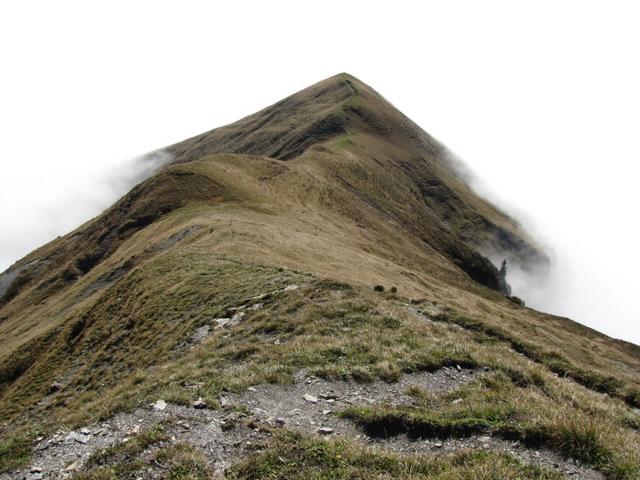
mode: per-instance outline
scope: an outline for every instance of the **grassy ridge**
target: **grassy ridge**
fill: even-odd
[[[640,351],[573,322],[514,305],[492,288],[497,270],[475,249],[491,245],[524,262],[543,257],[514,221],[471,191],[450,161],[446,150],[370,88],[349,76],[339,75],[231,125],[170,147],[177,163],[135,188],[112,208],[75,231],[36,250],[17,264],[23,275],[0,304],[0,451],[4,470],[26,462],[32,437],[63,427],[80,426],[161,398],[184,405],[200,395],[215,409],[221,391],[241,391],[254,383],[290,383],[301,370],[326,378],[394,382],[404,374],[452,365],[487,368],[494,381],[473,386],[478,408],[447,407],[446,399],[427,399],[413,409],[355,409],[348,414],[363,425],[445,434],[484,431],[544,444],[567,455],[588,460],[614,479],[636,476],[639,418],[631,406],[638,406]],[[384,465],[401,477],[411,468],[453,478],[466,478],[454,459],[441,468],[429,460],[412,461],[383,455],[376,467],[361,466],[363,453],[349,444],[327,453],[325,466],[299,463],[327,477],[337,454],[350,458],[340,476],[355,472],[355,464],[376,476]],[[503,457],[465,457],[460,462],[481,478],[496,464],[505,476],[544,475],[505,464]],[[431,322],[412,316],[406,304],[419,299],[449,309]],[[216,318],[230,318],[243,307],[244,316],[235,327],[217,328]],[[199,343],[193,339],[198,329],[209,325],[210,333]],[[373,292],[373,285],[383,285],[395,294]],[[318,448],[311,440],[298,454]],[[273,475],[288,473],[278,465]],[[301,288],[284,292],[291,283]],[[53,381],[63,388],[50,390]]]

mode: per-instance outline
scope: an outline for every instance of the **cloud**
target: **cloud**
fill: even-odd
[[[25,186],[18,190],[15,185],[4,185],[0,179],[0,217],[4,226],[0,231],[0,272],[5,270],[15,262],[36,248],[58,236],[63,235],[101,213],[135,185],[152,175],[157,169],[171,161],[171,154],[164,150],[157,150],[123,162],[109,165],[103,168],[97,168],[88,175],[59,175],[48,178],[24,178]]]

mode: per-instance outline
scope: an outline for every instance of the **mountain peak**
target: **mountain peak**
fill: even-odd
[[[332,479],[339,464],[342,476],[395,477],[404,471],[451,472],[454,477],[549,478],[557,476],[506,458],[500,438],[521,441],[520,452],[535,444],[546,448],[523,454],[561,472],[580,468],[585,478],[602,478],[602,473],[621,472],[619,478],[637,478],[638,441],[633,407],[640,407],[640,350],[565,319],[535,311],[509,295],[508,270],[544,264],[546,257],[512,219],[473,191],[442,146],[367,85],[347,74],[339,74],[294,94],[246,118],[168,147],[174,159],[134,188],[99,216],[34,251],[0,275],[0,469],[23,479],[27,463],[36,474],[80,468],[79,478],[100,478],[117,471],[141,479],[197,471],[197,478],[210,478],[210,465],[230,465],[231,478],[261,478],[259,471],[281,478],[305,478],[305,468]],[[408,460],[405,439],[431,437],[441,443],[460,434],[483,447],[483,455],[422,457]],[[379,461],[368,462],[379,453],[361,449],[363,435],[389,449]],[[385,436],[407,433],[398,457]],[[337,445],[317,438],[341,433]],[[356,382],[367,382],[367,402]],[[69,441],[83,445],[81,450],[69,449]],[[66,437],[55,432],[74,427]]]

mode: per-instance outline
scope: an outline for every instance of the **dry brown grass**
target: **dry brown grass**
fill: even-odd
[[[555,411],[576,416],[578,423],[557,429],[575,437],[590,435],[589,419],[603,420],[594,435],[609,442],[614,460],[597,464],[602,469],[625,463],[629,457],[627,445],[637,446],[638,415],[621,401],[593,390],[604,391],[633,403],[639,389],[640,355],[637,347],[618,342],[571,321],[520,307],[468,276],[487,273],[473,248],[497,241],[485,227],[487,221],[524,242],[512,255],[535,255],[534,248],[509,218],[472,193],[447,162],[444,150],[363,84],[344,76],[318,85],[298,99],[311,102],[311,110],[299,110],[315,128],[296,158],[288,155],[301,149],[288,135],[293,119],[270,110],[173,147],[177,160],[190,162],[173,166],[138,190],[150,196],[129,198],[100,218],[30,254],[23,262],[41,260],[11,299],[0,308],[0,433],[6,440],[16,427],[26,434],[103,418],[162,394],[166,399],[185,403],[197,392],[214,405],[221,389],[240,389],[258,382],[288,382],[300,367],[329,377],[396,380],[401,373],[455,363],[486,366],[505,375],[524,396],[511,398],[513,409],[540,416],[525,425],[552,427]],[[247,298],[294,283],[306,287],[287,296],[278,296],[231,331],[217,331],[202,345],[186,349],[185,342],[194,330]],[[450,314],[439,323],[427,323],[407,313],[406,302],[419,298]],[[101,244],[99,238],[110,239],[102,256],[87,269],[82,259]],[[167,201],[148,226],[137,221],[158,201]],[[261,132],[257,125],[271,115],[282,121]],[[165,248],[170,239],[196,225],[191,235]],[[327,115],[332,119],[329,130],[318,131],[316,123]],[[183,382],[203,381],[201,392],[184,389]],[[53,381],[61,381],[65,388],[51,396],[46,392]],[[395,294],[373,292],[374,285],[398,288]],[[132,226],[115,237],[109,233],[124,224]],[[534,410],[538,396],[549,412]],[[105,282],[117,270],[123,276]],[[289,159],[287,163],[264,155]],[[274,346],[273,337],[285,341]]]

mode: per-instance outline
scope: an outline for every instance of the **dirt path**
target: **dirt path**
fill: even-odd
[[[436,393],[451,392],[485,373],[481,371],[445,367],[437,372],[406,375],[397,383],[376,382],[369,384],[308,378],[301,373],[296,384],[283,386],[273,385],[255,385],[242,394],[229,394],[220,399],[224,410],[197,409],[169,404],[160,409],[149,407],[117,415],[107,422],[71,432],[60,432],[48,439],[41,439],[35,446],[35,453],[29,468],[9,474],[0,475],[0,480],[19,479],[33,480],[71,478],[94,451],[125,441],[163,421],[172,442],[187,442],[201,449],[205,453],[214,472],[221,477],[227,468],[250,451],[255,444],[267,439],[269,434],[256,427],[262,424],[298,431],[308,434],[355,439],[362,444],[406,454],[421,452],[443,454],[464,449],[483,449],[504,451],[526,463],[543,466],[560,472],[569,478],[592,480],[605,479],[601,474],[563,458],[548,450],[532,450],[518,444],[486,436],[441,440],[436,439],[416,440],[403,435],[383,439],[369,438],[352,423],[337,416],[336,412],[350,405],[363,405],[384,402],[398,405],[412,402],[412,398],[405,393],[411,385]],[[159,473],[152,463],[147,472],[149,479]]]

